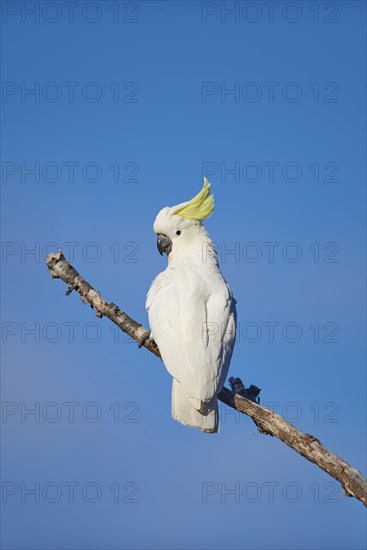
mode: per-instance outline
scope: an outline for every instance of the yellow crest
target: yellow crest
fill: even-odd
[[[193,221],[197,221],[201,222],[212,214],[214,210],[214,198],[213,194],[210,194],[210,184],[205,176],[204,178],[204,184],[202,190],[193,198],[182,206],[179,207],[174,213],[174,215],[179,215],[179,216]]]

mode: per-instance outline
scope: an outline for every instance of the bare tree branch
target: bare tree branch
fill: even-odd
[[[362,502],[367,506],[367,481],[362,477],[361,473],[335,454],[324,447],[317,438],[302,432],[279,415],[268,409],[241,396],[235,394],[226,388],[223,388],[218,397],[223,403],[252,418],[262,431],[278,438],[292,448],[303,457],[317,465],[335,479],[341,483],[347,496],[353,496]],[[54,254],[49,254],[46,260],[47,265],[52,277],[62,279],[68,286],[67,296],[74,290],[79,293],[83,302],[88,303],[95,308],[97,317],[106,316],[140,345],[143,346],[158,357],[160,357],[159,349],[153,341],[148,338],[149,331],[120,310],[115,304],[105,301],[100,294],[87,282],[78,273],[65,258],[61,251]]]

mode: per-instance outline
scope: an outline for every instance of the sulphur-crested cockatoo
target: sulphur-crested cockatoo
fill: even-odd
[[[158,238],[157,245],[160,253],[166,253],[168,258],[167,268],[155,278],[148,293],[146,303],[151,331],[151,336],[157,343],[165,366],[173,378],[172,391],[172,417],[187,426],[196,427],[207,433],[218,432],[219,426],[217,395],[223,387],[228,371],[235,340],[236,320],[235,300],[229,287],[220,271],[213,243],[201,222],[212,214],[214,207],[214,197],[210,193],[210,185],[205,177],[203,189],[191,200],[176,206],[163,208],[156,217],[153,228]]]

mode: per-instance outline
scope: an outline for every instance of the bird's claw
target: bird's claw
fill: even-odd
[[[258,404],[261,402],[259,396],[261,389],[254,385],[251,384],[249,388],[245,388],[243,383],[241,379],[232,377],[228,379],[234,393],[246,398]]]
[[[144,344],[146,341],[146,340],[150,338],[150,332],[146,331],[139,339],[137,343],[138,343],[138,348],[141,348]]]

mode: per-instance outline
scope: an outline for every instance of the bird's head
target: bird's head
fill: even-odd
[[[166,252],[167,256],[171,254],[175,255],[179,251],[184,251],[201,238],[201,243],[207,236],[206,232],[201,222],[212,214],[214,210],[214,198],[210,191],[210,184],[204,176],[204,184],[202,190],[191,200],[172,207],[164,207],[158,214],[154,223],[153,228],[157,236],[157,247],[161,255]]]

